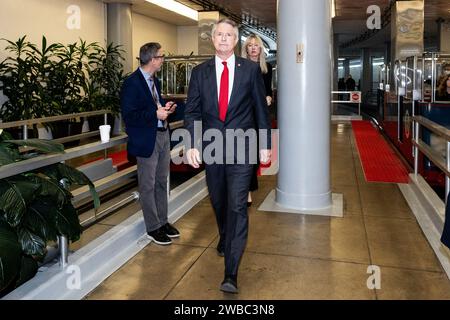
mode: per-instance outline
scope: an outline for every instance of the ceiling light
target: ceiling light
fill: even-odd
[[[196,21],[198,21],[198,12],[185,5],[180,3],[173,0],[146,0],[146,1],[159,6],[163,8],[176,13],[184,16]]]
[[[335,0],[331,0],[331,16],[333,19],[336,15],[336,11]]]

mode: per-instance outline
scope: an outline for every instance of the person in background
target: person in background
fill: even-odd
[[[344,78],[339,78],[338,83],[338,91],[344,91],[346,90],[346,86],[345,83]]]
[[[351,74],[349,74],[347,80],[345,82],[347,92],[348,91],[354,91],[356,87],[356,84],[354,79],[353,79]]]
[[[450,74],[445,74],[439,79],[437,88],[436,97],[436,101],[450,101]]]
[[[139,52],[140,67],[125,80],[121,89],[121,111],[128,136],[127,151],[129,156],[137,158],[137,166],[140,201],[143,213],[147,234],[150,240],[160,245],[168,245],[172,243],[171,238],[179,237],[179,231],[168,222],[168,210],[167,181],[170,163],[170,140],[167,125],[167,117],[175,111],[176,105],[173,101],[165,103],[161,96],[159,81],[154,74],[160,70],[164,60],[164,55],[160,44],[153,42],[142,45]]]
[[[253,61],[258,64],[261,70],[262,75],[265,87],[267,105],[271,107],[272,101],[272,65],[266,61],[265,56],[263,49],[264,48],[263,43],[260,37],[252,33],[246,40],[242,48],[242,57],[249,59]],[[249,207],[252,203],[252,197],[251,192],[258,189],[257,173],[259,165],[259,163],[254,166],[254,170],[250,186],[247,204]]]
[[[345,80],[344,78],[339,78],[338,81],[338,91],[346,91],[346,87]],[[343,94],[338,94],[338,100],[341,101],[343,100],[345,95]]]

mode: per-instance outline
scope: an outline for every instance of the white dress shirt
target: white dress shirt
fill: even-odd
[[[235,68],[235,63],[236,59],[234,54],[233,54],[226,60],[229,73],[229,81],[228,102],[230,102],[230,99],[233,87]],[[220,83],[221,77],[224,67],[222,63],[224,60],[215,55],[216,80],[217,82],[217,97],[219,100],[220,90]]]

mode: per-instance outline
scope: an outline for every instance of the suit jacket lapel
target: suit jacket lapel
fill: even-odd
[[[141,86],[141,89],[145,92],[147,97],[150,101],[151,104],[155,105],[155,104],[148,85],[147,86],[147,81],[142,74],[142,73],[139,69],[136,71],[138,74],[139,82]]]
[[[235,64],[234,77],[233,86],[230,97],[228,105],[228,109],[230,109],[230,107],[232,107],[233,98],[236,96],[237,92],[236,93],[237,88],[239,88],[242,77],[242,68],[241,64],[240,57],[235,57]]]
[[[218,101],[218,95],[217,80],[216,75],[215,58],[212,58],[212,59],[208,61],[208,69],[206,73],[206,83],[208,83],[210,88],[211,88],[210,93],[211,93],[210,97],[212,102],[211,107],[213,107],[217,112],[218,113],[219,112]]]

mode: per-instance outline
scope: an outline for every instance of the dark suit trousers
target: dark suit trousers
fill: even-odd
[[[147,232],[155,231],[167,223],[168,209],[167,186],[167,181],[170,163],[170,144],[168,131],[163,132],[157,132],[155,146],[152,154],[150,158],[137,157],[137,166],[140,200]]]
[[[206,179],[210,196],[211,202],[215,212],[220,236],[225,241],[225,274],[230,275],[237,275],[238,271],[239,263],[244,251],[248,234],[248,225],[247,202],[249,187],[254,165],[232,164],[223,165],[217,164],[206,165]]]

